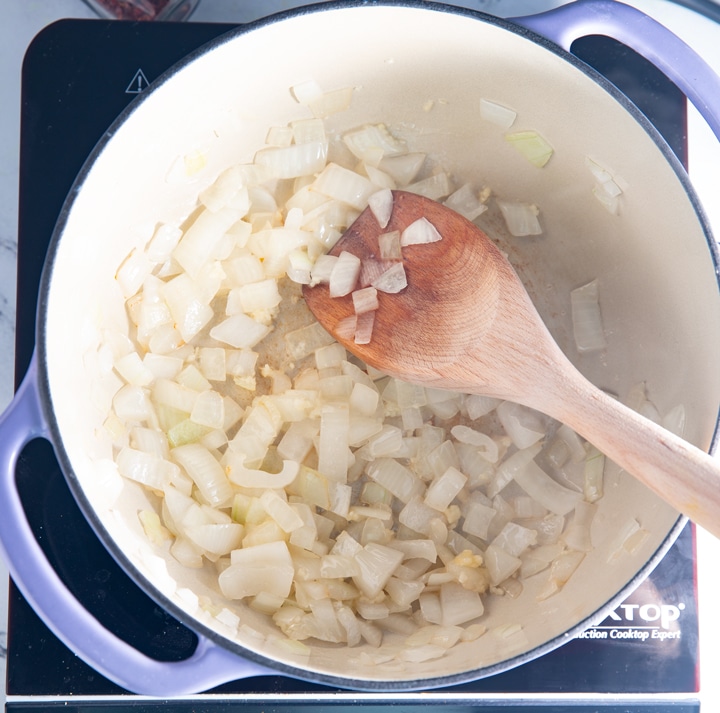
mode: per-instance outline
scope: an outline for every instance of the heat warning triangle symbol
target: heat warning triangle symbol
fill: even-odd
[[[125,91],[125,93],[132,94],[138,94],[140,93],[149,86],[149,82],[142,70],[143,69],[138,69]]]

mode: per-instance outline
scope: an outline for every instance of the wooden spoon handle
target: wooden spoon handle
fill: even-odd
[[[610,459],[637,478],[667,502],[702,527],[720,538],[720,461],[642,416],[598,389],[578,374],[576,379],[570,378],[565,381],[564,392],[554,403],[554,415],[592,443]]]

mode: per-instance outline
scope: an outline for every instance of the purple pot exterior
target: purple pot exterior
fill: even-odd
[[[107,630],[77,602],[47,560],[26,519],[15,483],[15,465],[24,445],[34,438],[48,438],[51,415],[47,413],[43,397],[42,374],[35,355],[15,398],[0,420],[0,555],[8,565],[12,576],[25,597],[57,637],[100,673],[128,690],[150,696],[176,696],[206,690],[225,682],[247,677],[278,673],[241,657],[208,638],[200,635],[196,651],[190,658],[179,662],[159,662],[142,654]],[[609,0],[580,0],[555,10],[531,17],[515,18],[513,22],[568,50],[573,40],[585,35],[600,34],[611,36],[637,51],[655,64],[685,92],[720,139],[720,80],[695,52],[665,28],[635,9]],[[676,531],[685,524],[681,520]]]

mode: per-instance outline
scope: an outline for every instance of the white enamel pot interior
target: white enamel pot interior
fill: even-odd
[[[193,211],[198,192],[229,164],[251,161],[269,129],[309,115],[292,97],[289,87],[314,78],[324,90],[355,87],[351,108],[326,119],[329,130],[336,132],[380,121],[451,171],[456,182],[490,186],[496,196],[540,206],[543,236],[510,239],[493,207],[480,224],[504,244],[559,344],[590,380],[621,397],[641,381],[662,414],[680,403],[687,409],[686,438],[704,449],[711,448],[720,400],[720,304],[712,249],[700,209],[676,160],[634,109],[599,77],[561,50],[501,20],[429,6],[343,4],[302,12],[241,29],[187,60],[130,108],[97,149],[71,196],[51,248],[40,299],[38,349],[43,398],[53,417],[50,431],[70,484],[86,515],[111,552],[145,590],[182,621],[236,654],[293,676],[355,688],[404,689],[442,685],[480,677],[514,666],[557,646],[594,621],[644,576],[684,524],[676,512],[626,474],[611,469],[592,531],[594,547],[562,592],[538,603],[539,578],[527,580],[521,597],[492,597],[482,618],[489,632],[472,643],[461,643],[439,660],[371,666],[361,662],[365,644],[352,649],[310,642],[310,655],[300,655],[277,643],[277,632],[265,616],[220,596],[208,571],[184,569],[163,548],[150,544],[139,523],[138,511],[158,504],[113,471],[111,446],[103,426],[115,382],[96,357],[107,331],[128,332],[127,317],[115,277],[117,267],[134,247],[143,246],[160,222],[180,224]],[[569,291],[596,278],[600,281],[608,350],[579,356],[573,346],[569,309]],[[537,170],[502,140],[502,131],[479,120],[481,96],[517,110],[516,129],[536,129],[556,150],[548,166]],[[624,184],[619,214],[609,214],[592,195],[593,179],[583,161],[587,155],[613,171]],[[621,528],[633,518],[650,534],[639,548],[607,563]],[[201,153],[206,166],[189,181],[172,180],[177,162]],[[221,608],[236,613],[242,626],[229,626],[207,612]],[[499,633],[508,623],[521,625],[513,636]],[[390,650],[399,640],[389,633],[383,646]]]

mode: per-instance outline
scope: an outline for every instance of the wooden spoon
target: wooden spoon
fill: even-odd
[[[305,300],[317,319],[347,349],[368,364],[394,377],[430,386],[502,398],[534,408],[568,425],[678,510],[720,538],[720,465],[713,457],[643,417],[592,385],[567,359],[549,333],[512,266],[494,244],[479,228],[458,214],[436,202],[414,194],[394,190],[393,212],[389,224],[382,229],[371,210],[366,208],[330,253],[350,252],[363,260],[379,259],[378,235],[403,228],[422,216],[432,223],[443,238],[438,242],[403,247],[403,259],[409,285],[399,294],[380,294],[371,342],[360,345],[335,333],[339,322],[353,313],[352,297],[330,298],[327,284],[304,288]]]

